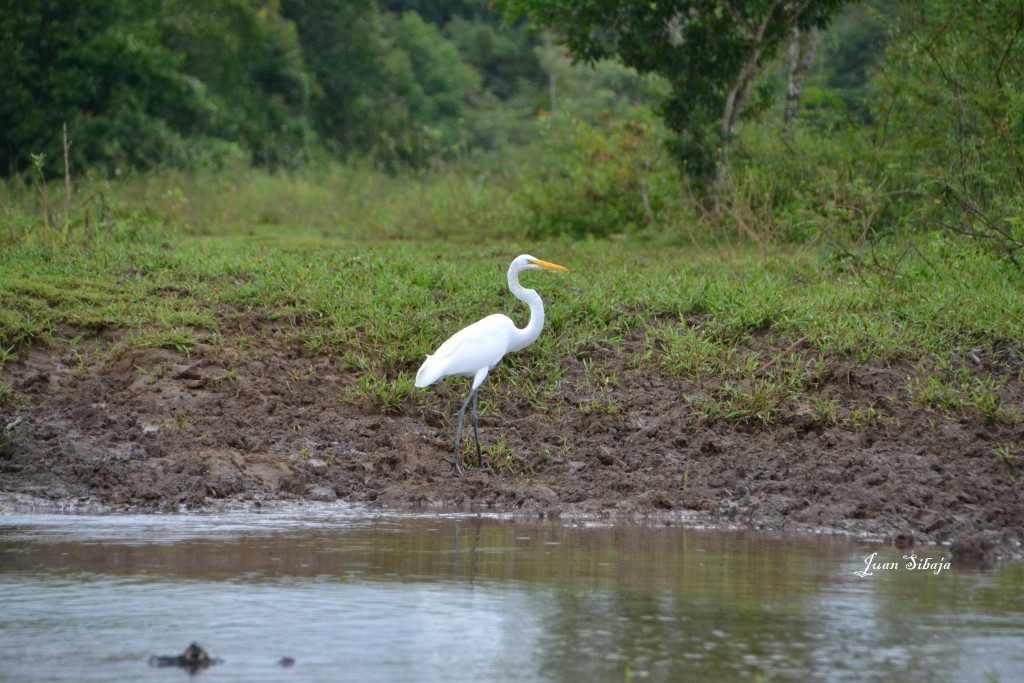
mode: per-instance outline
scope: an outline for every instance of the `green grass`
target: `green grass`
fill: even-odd
[[[0,249],[0,363],[6,363],[29,343],[58,344],[74,336],[113,328],[124,332],[117,343],[123,348],[169,348],[188,355],[198,343],[259,347],[260,338],[236,334],[233,321],[252,314],[275,323],[284,339],[298,341],[313,353],[337,356],[361,379],[343,398],[396,413],[416,392],[410,381],[421,359],[455,330],[487,314],[502,310],[522,324],[526,308],[507,293],[504,274],[510,259],[524,251],[568,266],[570,274],[525,274],[523,283],[540,291],[547,305],[547,328],[533,349],[508,359],[496,376],[541,411],[559,402],[569,358],[581,360],[589,383],[573,410],[614,412],[606,370],[589,360],[607,353],[629,353],[631,365],[648,373],[685,379],[706,392],[700,408],[707,417],[769,425],[800,405],[816,424],[838,424],[855,418],[813,394],[825,358],[832,355],[858,362],[901,363],[914,370],[906,377],[909,402],[942,412],[975,411],[990,419],[1019,420],[1019,411],[999,401],[1000,378],[962,371],[964,350],[1024,340],[1024,279],[1005,263],[947,235],[925,235],[877,244],[870,258],[836,258],[831,250],[736,243],[712,249],[680,243],[672,233],[647,233],[616,241],[524,241],[502,214],[510,198],[483,179],[450,175],[405,179],[339,169],[306,179],[250,173],[203,182],[189,176],[153,175],[91,189],[110,206],[99,221],[96,202],[83,200],[70,232],[45,232],[28,201],[9,188],[0,231],[11,237]]]

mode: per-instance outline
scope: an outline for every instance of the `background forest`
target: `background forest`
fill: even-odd
[[[654,54],[631,59],[653,74],[642,75],[587,45],[561,46],[579,16],[559,27],[559,2],[504,3],[504,16],[485,0],[423,3],[416,0],[228,0],[211,4],[194,0],[4,1],[0,12],[0,92],[0,172],[23,185],[65,174],[62,128],[67,125],[69,172],[109,178],[154,168],[199,171],[246,167],[292,171],[339,162],[392,173],[418,171],[516,172],[522,226],[539,233],[604,234],[693,222],[694,199],[700,219],[711,216],[718,226],[769,239],[864,238],[903,227],[945,227],[977,237],[1015,261],[1020,257],[1024,133],[1024,6],[1016,0],[822,3],[816,27],[790,41],[789,25],[759,60],[749,99],[727,141],[709,141],[690,111],[682,124],[673,97],[700,98],[685,88],[715,91],[715,60],[726,66],[729,44],[695,45],[688,61],[692,72],[703,58],[712,66],[676,84],[661,76],[667,57]],[[771,2],[720,3],[755,15]],[[700,155],[723,161],[710,175]],[[548,21],[554,33],[530,20],[530,10]],[[656,45],[656,36],[639,35],[641,44]]]
[[[627,37],[608,38],[591,3],[525,2],[382,0],[228,0],[213,4],[191,0],[3,1],[0,5],[0,170],[6,177],[9,234],[18,232],[13,206],[69,228],[73,220],[69,184],[63,202],[39,190],[66,175],[96,192],[102,182],[156,169],[193,174],[327,173],[383,174],[422,183],[425,175],[469,178],[474,188],[504,186],[510,192],[479,200],[501,206],[509,231],[529,236],[685,233],[798,243],[819,239],[860,242],[904,230],[942,229],[971,236],[1017,264],[1024,239],[1021,217],[1024,137],[1024,4],[1015,0],[805,3],[818,12],[796,35],[785,22],[757,60],[745,102],[726,133],[710,134],[695,102],[713,101],[736,47],[723,38],[680,66],[657,49],[657,38],[675,18],[637,29],[632,48]],[[709,3],[721,23],[710,35],[722,36],[777,2]],[[618,11],[647,18],[646,3],[620,3]],[[197,224],[197,216],[173,215],[174,221]],[[584,38],[603,35],[596,48]]]

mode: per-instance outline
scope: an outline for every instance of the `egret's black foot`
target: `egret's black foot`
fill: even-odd
[[[460,466],[458,462],[455,458],[451,459],[446,458],[442,457],[441,460],[450,466],[450,471],[452,470],[456,471],[459,475],[463,475],[463,471]]]

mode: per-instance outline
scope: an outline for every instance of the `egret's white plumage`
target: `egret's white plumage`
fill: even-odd
[[[512,294],[530,307],[530,318],[526,328],[517,328],[509,317],[501,314],[491,315],[459,331],[443,343],[434,354],[428,355],[416,375],[415,387],[426,387],[445,377],[460,376],[473,378],[470,392],[459,413],[454,456],[452,466],[461,473],[459,461],[459,445],[464,414],[469,402],[473,402],[473,424],[479,463],[482,459],[477,432],[476,397],[478,389],[491,369],[508,353],[526,347],[538,338],[544,323],[544,307],[540,296],[533,290],[522,287],[518,278],[521,271],[534,269],[567,270],[563,266],[540,260],[528,255],[521,255],[512,262],[508,271],[508,285]]]

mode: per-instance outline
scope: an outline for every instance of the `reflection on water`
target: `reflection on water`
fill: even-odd
[[[147,668],[151,654],[178,654],[194,639],[226,662],[198,674],[207,681],[373,681],[983,680],[1024,681],[1024,567],[1008,564],[988,573],[908,571],[900,550],[827,538],[807,539],[638,526],[574,527],[553,523],[523,524],[470,515],[432,516],[361,511],[341,506],[308,511],[169,516],[0,515],[0,681],[185,680],[184,671]],[[873,551],[881,562],[899,562],[901,567],[856,577]],[[285,670],[275,663],[287,655],[297,664]]]

